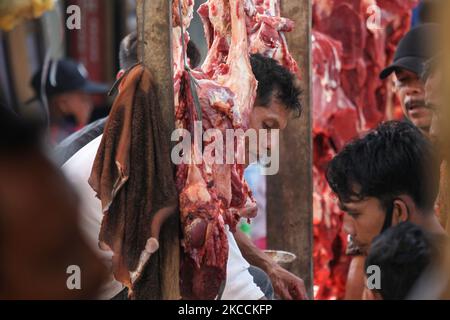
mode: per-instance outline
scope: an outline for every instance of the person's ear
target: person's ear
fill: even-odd
[[[117,73],[117,80],[118,84],[117,89],[119,93],[122,91],[122,87],[124,83],[124,82],[125,81],[121,80],[125,75],[126,74],[126,70],[122,69]]]
[[[392,220],[393,218],[392,225],[396,225],[402,222],[406,222],[409,218],[409,211],[408,206],[406,202],[399,198],[399,199],[394,200],[393,215]]]
[[[125,74],[125,70],[121,69],[120,69],[116,76],[116,80],[118,80]]]
[[[116,80],[118,80],[125,74],[125,70],[121,69],[120,68],[119,72],[117,72],[116,76]]]
[[[391,84],[392,92],[396,94],[397,94],[399,90],[397,85],[398,79],[396,73],[397,72],[393,72],[390,76],[390,80],[392,85]]]

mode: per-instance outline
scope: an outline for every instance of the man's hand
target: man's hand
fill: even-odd
[[[290,300],[306,300],[308,298],[303,280],[286,270],[276,263],[267,255],[264,252],[257,248],[249,238],[239,230],[237,230],[234,235],[239,248],[241,251],[244,257],[250,264],[260,268],[266,272],[270,279],[275,292],[281,299]]]
[[[270,278],[275,292],[281,299],[286,300],[308,300],[306,289],[303,280],[288,271],[280,266],[275,264],[269,268],[267,273]]]

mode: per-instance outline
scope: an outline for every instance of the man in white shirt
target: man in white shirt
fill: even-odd
[[[100,230],[103,214],[100,200],[96,198],[95,193],[88,183],[91,170],[102,136],[102,134],[81,149],[70,159],[62,167],[66,176],[75,188],[79,195],[81,200],[81,210],[80,225],[88,242],[92,247],[97,249],[98,253],[106,265],[111,269],[111,264],[112,252],[107,251],[103,251],[98,248],[98,237]],[[253,278],[248,271],[249,265],[240,252],[233,235],[228,231],[227,233],[230,247],[228,259],[227,272],[227,282],[222,297],[224,299],[237,299],[256,300],[264,297],[264,293],[253,283]],[[111,277],[105,285],[99,298],[106,299],[112,298],[118,294],[123,290],[122,284],[114,280],[111,272]]]
[[[266,271],[279,297],[285,299],[307,299],[306,291],[302,280],[279,266],[253,244],[250,239],[238,230],[234,235],[228,231],[229,249],[226,284],[221,298],[227,300],[255,300],[265,298],[270,298],[271,285],[263,285],[258,281],[259,287],[255,284],[254,279],[261,279]],[[256,130],[263,129],[284,129],[287,125],[289,118],[295,113],[300,114],[301,108],[298,97],[300,92],[295,83],[295,77],[286,69],[278,64],[275,60],[254,54],[251,58],[252,69],[259,84],[254,108],[250,116],[250,127]],[[95,197],[95,193],[88,183],[92,167],[102,136],[99,136],[90,142],[73,155],[63,166],[65,174],[78,191],[81,198],[82,208],[81,226],[85,233],[88,240],[100,253],[106,264],[111,267],[111,253],[101,251],[98,247],[98,237],[103,217],[100,200]],[[111,273],[111,279],[105,286],[101,298],[107,299],[115,296],[123,289],[122,285],[113,279]],[[128,49],[123,51],[123,45],[120,52],[128,52],[128,57],[121,57],[133,61],[135,53],[133,42],[128,39],[121,44],[128,43]],[[121,60],[121,66],[125,68],[133,63]],[[247,260],[253,265],[263,270],[251,267]],[[261,287],[265,287],[266,294],[262,292]]]

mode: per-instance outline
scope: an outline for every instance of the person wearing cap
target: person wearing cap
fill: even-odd
[[[63,165],[68,160],[83,147],[102,134],[108,117],[104,117],[93,122],[67,137],[56,146],[54,150],[54,159],[59,165]],[[119,66],[120,68],[116,75],[116,83],[112,88],[110,93],[116,92],[120,92],[120,81],[126,72],[128,70],[138,63],[137,54],[137,34],[135,30],[122,39],[119,50]],[[189,40],[187,48],[187,54],[191,68],[196,68],[200,64],[201,56],[199,50],[192,40]]]
[[[108,86],[89,80],[87,71],[82,64],[70,59],[64,58],[65,59],[51,60],[46,75],[43,75],[43,69],[41,69],[34,74],[31,83],[38,99],[42,102],[46,100],[48,104],[50,119],[51,138],[52,142],[57,143],[73,132],[85,126],[89,121],[93,109],[92,94],[104,94],[108,92]],[[40,85],[45,82],[44,86]]]
[[[432,37],[438,33],[438,25],[430,23],[420,25],[410,30],[401,40],[396,50],[393,63],[383,70],[380,74],[380,79],[387,79],[392,73],[395,86],[395,91],[400,101],[405,117],[408,119],[424,133],[428,134],[430,129],[432,118],[432,113],[430,109],[426,107],[425,100],[425,93],[424,84],[421,78],[423,71],[424,63],[434,55],[434,51],[435,45]]]

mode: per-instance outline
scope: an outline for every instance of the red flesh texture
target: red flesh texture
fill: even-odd
[[[343,146],[346,142],[360,132],[374,127],[385,118],[385,109],[387,101],[387,84],[378,79],[379,72],[392,61],[397,44],[410,27],[410,10],[418,3],[413,1],[387,0],[368,1],[364,0],[314,0],[313,5],[313,28],[318,44],[313,46],[313,112],[314,126],[313,130],[314,154],[314,247],[313,255],[314,265],[315,299],[343,299],[345,292],[345,284],[349,261],[345,253],[346,240],[342,230],[342,214],[336,205],[325,178],[325,171],[327,163]],[[377,4],[382,11],[381,30],[369,30],[366,25],[367,9],[370,4]],[[342,69],[336,68],[336,56],[331,47],[336,49],[338,59],[342,61]],[[329,78],[325,77],[324,66],[329,66]],[[317,35],[317,31],[321,31],[321,36]],[[330,85],[333,79],[336,85]]]
[[[294,25],[293,21],[280,16],[279,3],[273,0],[263,0],[259,1],[255,1],[255,11],[252,16],[247,16],[247,26],[250,44],[250,53],[259,53],[263,55],[274,59],[294,73],[300,76],[298,66],[289,52],[287,44],[283,32],[289,32],[294,29]]]
[[[183,297],[187,299],[213,299],[218,293],[221,283],[225,280],[228,251],[228,242],[225,231],[225,224],[233,231],[240,217],[239,213],[247,204],[245,200],[251,197],[243,177],[243,165],[211,165],[203,161],[201,164],[180,165],[177,169],[177,185],[180,192],[180,205],[184,252],[181,274]],[[256,93],[256,81],[251,70],[248,56],[239,53],[248,52],[248,45],[243,7],[237,0],[224,1],[212,0],[203,5],[202,12],[206,27],[214,32],[208,57],[202,68],[202,73],[193,73],[198,83],[197,91],[202,111],[202,122],[203,130],[214,128],[218,129],[225,135],[225,129],[248,128],[248,120]],[[200,118],[195,108],[190,90],[188,74],[183,71],[180,80],[180,85],[175,87],[179,102],[176,111],[177,125],[193,133],[193,123]],[[230,45],[225,41],[231,37]],[[209,143],[204,143],[203,148],[207,147]],[[220,10],[216,8],[224,8],[229,10]],[[252,198],[250,202],[254,206]]]
[[[209,50],[207,58],[199,71],[193,72],[193,76],[198,80],[198,94],[203,115],[203,129],[216,128],[223,132],[227,129],[247,129],[250,114],[256,94],[256,81],[251,70],[248,56],[242,53],[260,53],[274,58],[294,72],[298,72],[297,65],[290,55],[282,31],[292,29],[292,22],[279,17],[279,10],[275,0],[258,1],[256,7],[252,0],[209,0],[200,7],[199,12],[203,21]],[[244,165],[215,165],[211,168],[203,161],[200,165],[178,165],[177,170],[177,185],[180,192],[180,207],[182,224],[184,253],[181,273],[183,298],[192,299],[210,299],[215,297],[221,283],[225,279],[228,251],[228,242],[224,231],[227,224],[233,232],[242,212],[254,212],[257,208],[250,191],[243,177]],[[192,134],[193,122],[198,119],[190,91],[187,74],[177,63],[175,77],[176,113],[177,127],[188,129]],[[266,37],[270,34],[272,38],[270,47],[260,41],[255,45],[251,35]],[[183,55],[177,50],[174,54],[174,60],[179,61]],[[272,17],[261,16],[257,26],[256,12]],[[198,194],[207,195],[208,201],[202,201]],[[203,147],[207,147],[209,143],[204,143]],[[268,8],[277,9],[269,12]],[[175,43],[174,47],[181,47]]]

